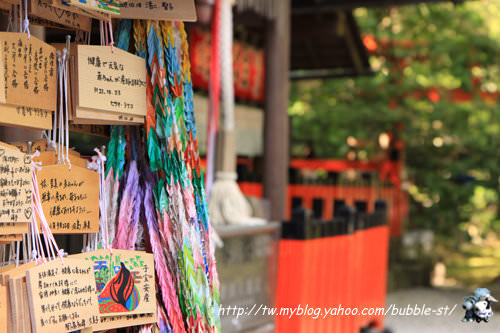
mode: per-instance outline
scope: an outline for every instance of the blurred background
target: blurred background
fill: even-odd
[[[500,169],[500,113],[498,106],[500,75],[500,1],[419,1],[415,0],[357,1],[324,0],[306,1],[234,1],[232,9],[234,104],[234,137],[223,135],[224,114],[218,129],[211,126],[210,73],[215,0],[198,1],[199,23],[189,25],[190,46],[201,155],[215,155],[212,169],[207,164],[207,177],[215,179],[210,195],[212,219],[224,245],[217,251],[222,305],[248,306],[262,303],[281,306],[334,306],[340,303],[355,306],[383,306],[395,303],[401,305],[458,306],[450,318],[431,317],[370,316],[322,320],[221,316],[224,331],[337,332],[381,331],[385,328],[397,332],[479,331],[490,332],[499,330],[495,321],[481,325],[461,323],[463,298],[479,287],[488,287],[494,295],[500,296],[500,219],[498,214]],[[224,172],[237,172],[237,184],[248,203],[223,201],[216,195]],[[218,136],[212,152],[208,141],[211,135]],[[229,155],[236,169],[223,167]],[[247,214],[230,217],[231,208]]]
[[[222,332],[395,332],[498,332],[500,319],[493,316],[489,323],[463,323],[462,301],[478,287],[488,288],[493,296],[500,299],[500,161],[500,1],[373,0],[196,0],[198,22],[186,24],[189,36],[195,109],[200,151],[205,168],[210,215],[218,235],[216,256],[222,307],[236,306],[246,309],[261,305],[283,307],[350,307],[363,308],[417,305],[438,309],[446,306],[455,310],[450,315],[410,316],[395,315],[331,316],[321,320],[306,316],[285,316],[221,314]],[[84,154],[92,155],[92,148],[107,142],[108,127],[93,125],[72,125],[70,142]],[[48,41],[61,39],[63,33],[48,28],[38,31]],[[19,130],[0,128],[0,136],[18,142]],[[67,236],[58,240],[65,249],[81,242],[81,237]],[[219,78],[209,74],[221,71],[221,107],[216,86]],[[33,131],[32,138],[39,138],[41,133]]]

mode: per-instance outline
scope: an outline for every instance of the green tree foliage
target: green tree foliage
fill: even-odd
[[[496,210],[499,186],[500,168],[500,113],[497,95],[500,85],[500,1],[468,1],[461,5],[445,4],[424,4],[388,9],[358,9],[355,14],[364,35],[373,37],[378,46],[371,56],[370,61],[375,74],[371,77],[296,82],[292,84],[289,112],[291,116],[292,136],[292,154],[299,154],[303,145],[312,145],[316,156],[326,158],[344,158],[347,151],[346,137],[351,136],[373,143],[363,147],[369,157],[375,155],[377,138],[380,133],[392,129],[395,123],[403,122],[409,185],[411,198],[410,227],[429,227],[444,235],[455,236],[468,228],[462,223],[484,223],[477,229],[484,233],[500,229]],[[469,102],[457,101],[457,94],[473,96]],[[482,214],[481,210],[495,211],[494,215]],[[487,93],[487,99],[480,97]]]

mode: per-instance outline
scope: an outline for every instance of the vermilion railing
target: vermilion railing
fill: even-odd
[[[305,208],[316,211],[321,210],[319,217],[326,221],[331,220],[335,213],[335,202],[342,202],[348,205],[358,207],[366,207],[366,212],[372,212],[375,200],[382,199],[388,203],[388,223],[391,236],[401,236],[402,226],[408,215],[408,201],[407,194],[402,191],[399,175],[401,170],[401,162],[397,161],[368,162],[327,159],[292,159],[290,165],[292,169],[301,170],[321,170],[328,172],[340,173],[351,169],[361,172],[377,172],[380,180],[388,180],[389,185],[380,187],[370,186],[307,184],[288,184],[287,189],[286,220],[290,219],[294,202],[299,203]],[[257,182],[239,181],[238,183],[243,194],[254,197],[263,198],[262,184]],[[252,159],[239,157],[237,161],[238,165],[244,165],[250,170],[254,170],[254,163]],[[202,158],[202,164],[206,162]]]
[[[356,206],[361,203],[366,206],[366,212],[372,212],[376,200],[382,199],[386,201],[388,205],[388,223],[391,236],[401,236],[403,222],[408,213],[408,203],[406,194],[400,190],[395,186],[378,188],[365,186],[322,185],[296,184],[292,184],[287,186],[287,200],[286,217],[289,221],[293,205],[293,201],[299,199],[302,206],[307,209],[314,210],[313,203],[317,203],[321,202],[322,213],[320,217],[327,222],[332,219],[335,213],[335,201],[341,201],[350,206]],[[262,184],[249,182],[239,182],[239,187],[244,195],[253,197],[262,198],[263,194]]]

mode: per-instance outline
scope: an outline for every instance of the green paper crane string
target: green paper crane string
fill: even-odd
[[[126,146],[125,131],[123,126],[112,126],[111,129],[110,140],[107,148],[104,193],[105,199],[108,204],[107,207],[107,212],[101,212],[101,219],[104,218],[102,214],[107,214],[107,232],[110,243],[113,241],[115,233],[115,222],[119,205],[119,190],[120,178],[122,177],[125,165],[125,148]],[[110,244],[101,244],[100,247],[108,247]]]
[[[147,61],[147,115],[142,139],[137,139],[137,133],[131,136],[131,130],[126,134],[122,126],[113,127],[108,152],[107,176],[114,185],[121,181],[124,185],[122,191],[124,198],[118,209],[118,231],[114,246],[131,248],[135,245],[127,239],[127,230],[135,230],[138,223],[144,229],[146,248],[154,252],[158,290],[158,314],[157,328],[162,332],[220,332],[218,279],[215,267],[214,248],[210,236],[212,232],[208,215],[202,173],[198,153],[187,37],[182,23],[129,20],[123,20],[116,24],[115,33],[118,46],[126,50],[133,49],[136,54]],[[116,221],[116,216],[110,221]]]

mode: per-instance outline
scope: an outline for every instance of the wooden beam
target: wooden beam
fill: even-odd
[[[294,4],[292,11],[292,15],[301,14],[305,14],[321,12],[321,13],[337,11],[338,10],[351,10],[359,7],[374,8],[380,8],[413,5],[423,3],[431,3],[450,2],[450,0],[352,0],[348,1],[344,0],[334,0],[324,1],[318,4],[311,4],[311,0],[305,0]],[[465,0],[454,0],[453,3],[457,4],[465,2]]]
[[[359,49],[356,45],[355,39],[358,36],[353,36],[352,30],[347,26],[347,21],[346,16],[344,12],[339,12],[339,22],[342,22],[343,29],[343,33],[352,61],[353,65],[355,69],[358,74],[363,71],[363,61],[361,58]]]
[[[277,15],[275,19],[268,22],[266,32],[266,81],[265,104],[264,137],[264,197],[269,200],[271,208],[271,219],[276,222],[285,220],[288,177],[289,147],[289,121],[288,117],[289,89],[290,47],[290,12],[291,0],[278,0],[277,5]]]

